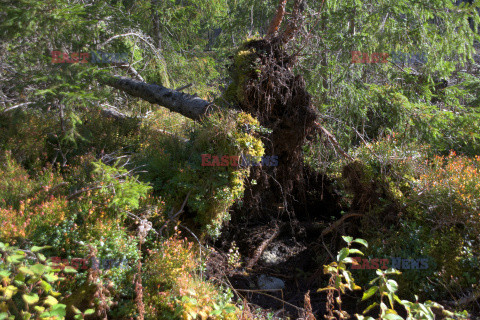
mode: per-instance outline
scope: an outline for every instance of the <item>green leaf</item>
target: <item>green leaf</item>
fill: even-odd
[[[388,309],[387,305],[383,302],[381,302],[380,304],[380,308],[383,312],[384,311]]]
[[[8,278],[11,274],[11,272],[7,270],[1,270],[0,273],[0,279]]]
[[[79,309],[72,305],[71,308],[73,309],[74,313],[78,315],[82,313]]]
[[[4,319],[8,318],[8,313],[4,312],[0,312],[0,320],[4,320]]]
[[[209,313],[212,315],[219,315],[223,312],[222,311],[217,309],[218,310],[215,310]]]
[[[10,300],[14,294],[16,294],[18,290],[18,288],[14,286],[10,285],[6,287],[8,288],[3,289],[5,290],[4,293],[3,297],[7,300]]]
[[[343,248],[343,250],[342,248],[337,256],[337,261],[341,261],[348,256],[349,252],[349,249],[347,248]]]
[[[379,305],[378,304],[377,302],[374,302],[363,311],[362,314],[365,314],[375,307]]]
[[[231,305],[227,306],[224,309],[225,312],[228,313],[233,313],[237,310],[235,306]]]
[[[52,248],[52,246],[42,246],[44,247],[33,246],[31,249],[31,251],[35,253],[36,252],[38,252],[42,250]]]
[[[349,249],[349,254],[358,254],[363,256],[364,255],[363,252],[359,251],[361,250],[355,249]]]
[[[20,287],[26,284],[25,283],[25,282],[18,280],[14,280],[13,283],[15,286]]]
[[[25,258],[25,255],[22,255],[18,254],[16,255],[12,255],[7,257],[7,262],[15,264],[21,263]]]
[[[57,297],[61,296],[61,293],[59,292],[51,291],[50,294],[55,297]]]
[[[34,309],[39,313],[43,313],[45,309],[45,307],[38,306],[34,306]]]
[[[330,287],[320,288],[316,291],[319,292],[330,290],[336,290],[336,288],[334,287],[332,287],[328,286]]]
[[[46,266],[45,266],[41,264],[35,264],[34,266],[30,267],[30,270],[34,272],[36,275],[40,276],[45,272]]]
[[[392,280],[388,280],[386,283],[387,289],[391,292],[393,293],[397,291],[398,289],[398,283],[397,285],[396,281]]]
[[[27,284],[35,284],[39,281],[41,280],[38,276],[34,276],[30,278],[27,282]]]
[[[338,277],[336,277],[335,280],[335,288],[340,288],[340,284],[342,283],[342,278]]]
[[[398,302],[398,303],[403,305],[402,301],[401,301],[397,295],[392,295],[394,296],[394,300]]]
[[[362,297],[362,301],[363,301],[369,298],[373,295],[378,291],[378,286],[374,286],[370,288],[365,292],[364,293]]]
[[[87,309],[86,311],[85,309],[84,315],[90,315],[94,313],[96,311],[93,309]]]
[[[402,317],[396,314],[390,313],[386,314],[383,318],[383,319],[390,320],[405,320]]]
[[[349,243],[352,242],[353,238],[354,237],[346,236],[342,236],[342,238],[345,242]]]
[[[361,244],[367,248],[368,248],[368,244],[366,240],[358,238],[352,241],[353,242]]]
[[[353,287],[354,283],[351,277],[351,275],[349,271],[348,270],[344,270],[343,269],[342,274],[344,277],[346,281],[349,286],[349,287]]]
[[[54,305],[58,304],[58,300],[52,296],[49,295],[44,301],[43,304],[45,305],[54,306]]]
[[[30,294],[23,294],[22,297],[26,304],[32,305],[38,302],[39,300],[39,296],[37,294],[33,293],[28,293]]]
[[[68,274],[69,273],[77,273],[77,269],[76,271],[73,267],[68,266],[64,268],[63,271],[63,272]]]
[[[57,281],[60,278],[54,274],[44,274],[43,277],[44,277],[46,281],[51,282]]]
[[[43,280],[40,283],[40,285],[45,292],[48,293],[52,290],[52,286],[47,282]]]
[[[20,267],[19,270],[22,273],[28,275],[34,275],[34,273],[29,268],[25,267]]]
[[[393,292],[389,292],[387,295],[388,299],[389,299],[390,305],[393,310],[394,306],[394,294]]]
[[[369,316],[365,318],[364,316],[356,314],[355,316],[359,319],[357,320],[375,320],[375,319]]]
[[[60,303],[53,306],[51,311],[49,312],[51,316],[56,316],[62,319],[63,318],[65,317],[66,313],[66,305],[64,304],[60,304]]]
[[[31,313],[22,311],[22,316],[23,320],[28,320],[30,319],[32,315]]]
[[[343,263],[345,264],[346,263],[353,263],[353,259],[351,257],[347,257],[343,259]],[[349,249],[351,253],[351,251],[353,249]]]
[[[19,274],[18,272],[14,279],[15,280],[23,283],[25,281],[26,277],[24,273],[20,272]],[[32,273],[31,273],[32,275],[34,274]]]
[[[430,315],[430,317],[433,317],[433,313],[432,311],[427,309],[422,303],[418,303],[419,308],[426,314],[424,315],[428,315],[426,316]]]
[[[396,269],[390,268],[391,269],[387,269],[387,270],[383,272],[387,275],[393,274],[396,275],[401,275],[402,273],[402,272]]]
[[[43,254],[39,253],[36,254],[38,259],[43,263],[47,260],[45,256]]]
[[[380,279],[380,277],[377,277],[375,278],[369,282],[369,285],[372,285]]]

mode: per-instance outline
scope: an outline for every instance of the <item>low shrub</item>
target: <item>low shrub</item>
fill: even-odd
[[[423,303],[419,302],[417,295],[414,303],[407,300],[401,300],[397,294],[399,287],[397,281],[387,278],[392,275],[400,275],[403,273],[394,269],[389,269],[384,271],[377,269],[375,278],[369,282],[370,288],[363,293],[362,300],[363,301],[378,295],[381,301],[370,304],[361,314],[355,314],[356,318],[360,320],[389,319],[387,320],[420,319],[434,320],[439,318],[448,320],[459,319],[466,319],[468,315],[467,311],[459,312],[452,312],[444,309],[442,305],[430,300]],[[351,255],[364,255],[361,250],[353,248],[353,244],[359,244],[368,248],[368,243],[362,239],[353,239],[353,237],[343,236],[343,240],[347,242],[348,246],[339,251],[335,261],[329,264],[324,266],[324,273],[330,275],[329,286],[318,290],[319,291],[327,291],[327,302],[326,306],[328,319],[345,318],[350,318],[349,314],[341,309],[342,297],[347,291],[362,290],[362,288],[356,284],[353,275],[346,267],[350,264],[357,264]],[[373,312],[378,313],[377,317],[364,316]],[[405,318],[399,314],[407,315]],[[335,292],[337,296],[335,299]]]
[[[66,314],[66,305],[57,302],[62,299],[62,294],[56,291],[59,282],[65,279],[56,275],[60,270],[55,267],[44,255],[39,252],[46,247],[32,247],[29,251],[19,249],[0,242],[0,253],[4,261],[0,264],[0,319],[28,319],[32,318],[39,319],[64,319]],[[82,312],[76,308],[75,319],[83,319],[85,315],[93,314],[94,310],[90,309]],[[65,274],[77,272],[71,267],[66,267],[61,272]]]
[[[146,315],[146,319],[197,319],[197,315],[200,319],[238,319],[238,309],[230,301],[233,295],[228,291],[224,292],[212,284],[203,280],[198,272],[201,265],[200,256],[191,243],[181,238],[178,232],[173,236],[158,244],[156,249],[152,250],[145,263],[144,280],[144,296]]]
[[[34,177],[30,176],[7,152],[3,157],[4,159],[3,166],[0,170],[0,174],[3,178],[0,182],[0,216],[2,216],[0,223],[0,239],[7,241],[22,238],[28,238],[34,233],[36,229],[45,226],[49,227],[64,220],[67,214],[68,208],[67,201],[64,196],[55,195],[51,192],[53,188],[57,187],[62,184],[62,180],[61,176],[53,172],[51,168],[45,169],[39,173]]]
[[[400,144],[394,134],[384,139],[358,148],[353,154],[358,158],[352,163],[338,163],[333,167],[332,171],[350,206],[351,211],[365,213],[360,230],[363,237],[371,243],[371,247],[364,252],[371,258],[416,258],[423,257],[428,259],[429,268],[425,270],[405,270],[401,282],[400,294],[411,295],[414,290],[422,297],[430,297],[436,299],[452,298],[446,292],[460,296],[463,290],[472,290],[480,277],[479,269],[480,245],[478,241],[480,232],[479,209],[480,184],[478,180],[480,164],[479,157],[471,158],[464,156],[458,156],[453,152],[447,157],[437,156],[429,157],[428,148],[412,145]],[[369,270],[357,270],[360,284],[366,282],[373,272]]]

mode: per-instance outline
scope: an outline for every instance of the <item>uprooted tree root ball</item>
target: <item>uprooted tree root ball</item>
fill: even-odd
[[[253,167],[251,172],[250,181],[256,180],[257,184],[250,184],[246,189],[242,212],[254,216],[263,216],[280,212],[293,213],[292,206],[294,199],[293,193],[298,194],[303,192],[304,178],[303,171],[302,147],[307,136],[314,130],[316,115],[310,101],[310,96],[306,90],[303,78],[299,75],[295,76],[292,70],[296,57],[287,54],[279,38],[273,38],[247,41],[238,51],[234,59],[231,73],[233,81],[227,90],[225,95],[227,99],[242,110],[251,114],[258,119],[262,126],[272,130],[270,134],[263,137],[266,155],[277,155],[279,160],[277,167]]]

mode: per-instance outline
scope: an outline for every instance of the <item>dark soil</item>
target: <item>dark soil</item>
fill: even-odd
[[[328,276],[323,275],[323,265],[330,263],[332,259],[328,252],[336,253],[342,244],[336,232],[345,233],[355,233],[358,224],[346,223],[323,239],[330,246],[324,247],[320,235],[332,221],[332,216],[339,219],[342,208],[338,196],[329,180],[304,168],[302,173],[304,186],[301,192],[293,192],[298,197],[303,196],[302,200],[292,205],[298,213],[294,216],[282,215],[279,209],[276,216],[267,213],[262,217],[253,219],[243,212],[241,207],[236,208],[234,221],[224,227],[221,238],[213,244],[219,251],[210,257],[207,266],[207,272],[210,277],[218,279],[227,278],[241,299],[246,298],[249,303],[265,310],[269,310],[281,318],[299,319],[303,307],[305,293],[310,292],[312,310],[317,319],[322,319],[325,313],[326,293],[317,293],[317,289],[328,286]],[[271,276],[282,280],[286,286],[281,290],[271,291],[260,290],[257,282],[260,275]],[[227,254],[232,242],[235,242],[243,259],[243,268],[233,268],[227,264]],[[356,302],[345,297],[344,306],[349,306],[349,310],[356,311]],[[258,248],[275,235],[257,258]],[[249,267],[253,259],[257,261]]]

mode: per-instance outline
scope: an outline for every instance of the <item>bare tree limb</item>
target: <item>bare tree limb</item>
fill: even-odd
[[[177,91],[181,91],[190,87],[194,84],[191,83],[184,86],[181,86],[181,87],[174,89]]]
[[[67,200],[71,200],[76,197],[85,192],[95,190],[100,189],[104,187],[109,187],[113,185],[109,185],[107,186],[96,186],[88,188],[84,188],[77,191],[71,194],[67,197]]]
[[[128,74],[134,77],[138,80],[144,82],[146,82],[145,81],[141,75],[139,74],[137,70],[133,68],[130,64],[120,63],[113,63],[111,64],[122,69],[126,70]]]
[[[343,156],[349,160],[353,161],[354,159],[353,157],[343,150],[339,144],[334,136],[326,129],[317,122],[315,122],[316,125],[319,130],[326,136],[328,140]]]
[[[107,108],[101,110],[102,115],[119,120],[124,119],[128,118],[127,117],[126,115],[112,108]]]
[[[294,5],[293,12],[291,18],[289,19],[289,23],[286,28],[282,35],[282,43],[286,43],[294,37],[296,32],[299,30],[302,24],[302,15],[300,14],[303,10],[303,0],[295,0]]]
[[[163,56],[157,48],[151,43],[142,35],[138,33],[130,32],[132,33],[129,33],[121,34],[113,36],[98,46],[99,47],[103,47],[108,43],[114,39],[121,37],[128,36],[135,36],[142,40],[144,42],[152,49],[152,51],[165,67],[165,69],[167,65],[165,60]]]
[[[11,107],[9,107],[2,111],[2,113],[5,113],[9,111],[13,110],[17,108],[22,107],[26,105],[32,104],[34,102],[24,102],[26,103],[22,103]]]

